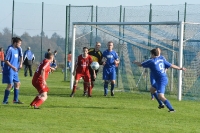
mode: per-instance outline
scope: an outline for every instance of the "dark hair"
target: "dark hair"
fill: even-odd
[[[52,55],[53,57],[53,53],[49,52],[46,54],[46,59],[50,59],[51,57]]]
[[[71,51],[69,51],[68,54],[71,54]]]
[[[157,56],[159,55],[159,51],[157,49],[153,49],[150,51],[152,55]]]
[[[110,40],[107,44],[113,43],[113,45],[115,44],[111,41]]]
[[[50,50],[51,49],[46,50],[49,52]]]
[[[55,50],[54,53],[57,53],[57,50]]]
[[[83,47],[83,51],[85,49],[89,49],[87,47]]]
[[[18,43],[19,41],[23,41],[20,39],[22,38],[17,37],[13,38],[13,43]]]

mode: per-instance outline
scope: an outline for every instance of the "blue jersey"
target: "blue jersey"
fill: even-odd
[[[23,48],[19,47],[17,48],[19,53],[19,57],[22,57],[23,55],[22,49]],[[14,46],[10,45],[9,47],[8,45],[7,51],[6,49],[5,55],[5,57],[7,53],[9,48]]]
[[[11,47],[8,48],[6,52],[7,52],[5,57],[5,61],[9,61],[10,64],[16,68],[20,67],[19,66],[19,52],[18,48],[15,48],[11,46]],[[4,65],[3,72],[6,73],[11,73],[9,74],[13,73],[16,73],[12,68],[5,63]]]
[[[28,60],[34,60],[35,56],[34,55],[31,51],[32,50],[26,50],[24,53],[23,58],[24,56],[24,61],[27,57]]]
[[[165,69],[171,67],[171,64],[165,60],[166,59],[162,57],[164,56],[158,56],[160,57],[155,57],[157,58],[150,59],[142,63],[142,66],[145,68],[150,68],[152,77],[154,77],[156,81],[163,80],[167,78],[167,76],[165,72]]]
[[[115,67],[115,60],[119,60],[117,59],[119,58],[117,54],[114,50],[111,51],[107,50],[103,52],[103,57],[106,58],[106,63],[104,67],[108,68]]]

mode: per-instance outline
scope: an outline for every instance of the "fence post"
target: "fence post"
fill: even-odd
[[[14,0],[13,1],[12,14],[12,38],[13,36],[14,32],[13,34],[14,24]]]
[[[91,44],[93,43],[93,30],[92,32],[93,28],[91,25],[91,27],[90,40],[90,46],[91,48]],[[93,5],[91,8],[91,22],[93,22]]]
[[[96,6],[96,22],[98,22],[98,6]],[[96,43],[97,41],[97,28],[96,29]],[[95,26],[97,27],[97,25]]]
[[[66,6],[66,29],[65,34],[66,32],[65,37],[65,59],[64,63],[65,61],[64,68],[64,81],[68,80],[67,79],[67,59],[69,44],[69,29],[68,25],[69,25],[68,23],[69,19],[68,18],[69,8],[70,7]]]
[[[43,22],[44,8],[44,2],[42,2],[42,22],[41,35],[41,62],[43,58],[42,56],[43,56],[42,52],[43,48],[42,44],[43,46],[43,37],[44,33],[43,28]]]

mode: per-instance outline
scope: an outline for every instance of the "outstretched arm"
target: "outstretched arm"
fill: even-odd
[[[132,63],[136,64],[136,65],[141,67],[142,66],[141,62],[133,61]]]
[[[178,70],[182,70],[185,71],[187,69],[183,67],[182,68],[173,64],[172,63],[171,68],[173,68]]]

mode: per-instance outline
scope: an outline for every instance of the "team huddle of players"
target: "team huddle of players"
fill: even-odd
[[[104,94],[104,96],[108,96],[108,84],[111,83],[111,88],[110,90],[111,96],[114,96],[114,92],[116,75],[116,67],[118,67],[119,62],[119,58],[117,54],[113,49],[114,44],[111,41],[107,43],[107,49],[103,53],[100,51],[101,43],[99,42],[96,43],[95,48],[91,48],[83,47],[83,53],[77,57],[76,64],[75,63],[73,74],[75,76],[75,80],[70,97],[74,97],[78,82],[82,77],[84,81],[84,90],[83,95],[90,97],[92,96],[92,88],[94,87],[94,83],[98,70],[94,70],[89,66],[93,62],[97,62],[101,65],[103,65]],[[170,102],[166,99],[164,95],[166,86],[168,82],[166,71],[168,68],[172,68],[185,71],[185,68],[181,68],[177,66],[166,61],[166,59],[161,55],[161,51],[159,48],[151,49],[151,59],[148,60],[141,63],[141,62],[134,61],[133,63],[137,65],[145,68],[149,68],[151,70],[150,77],[152,86],[150,90],[158,102],[159,104],[158,108],[160,109],[166,106],[169,110],[170,113],[175,111]],[[20,83],[18,76],[18,72],[22,65],[22,51],[21,47],[22,40],[16,37],[12,39],[12,44],[8,48],[6,52],[5,60],[5,64],[3,68],[3,75],[2,82],[7,84],[4,95],[3,104],[8,104],[8,99],[12,86],[14,86],[14,96],[13,103],[20,104],[24,104],[18,99]],[[32,81],[32,85],[38,90],[38,94],[31,103],[30,106],[37,110],[41,105],[47,98],[47,93],[49,89],[47,85],[46,80],[48,78],[48,74],[54,69],[50,67],[50,63],[53,61],[54,57],[53,53],[48,52],[44,60],[40,64],[37,69],[34,75]]]

